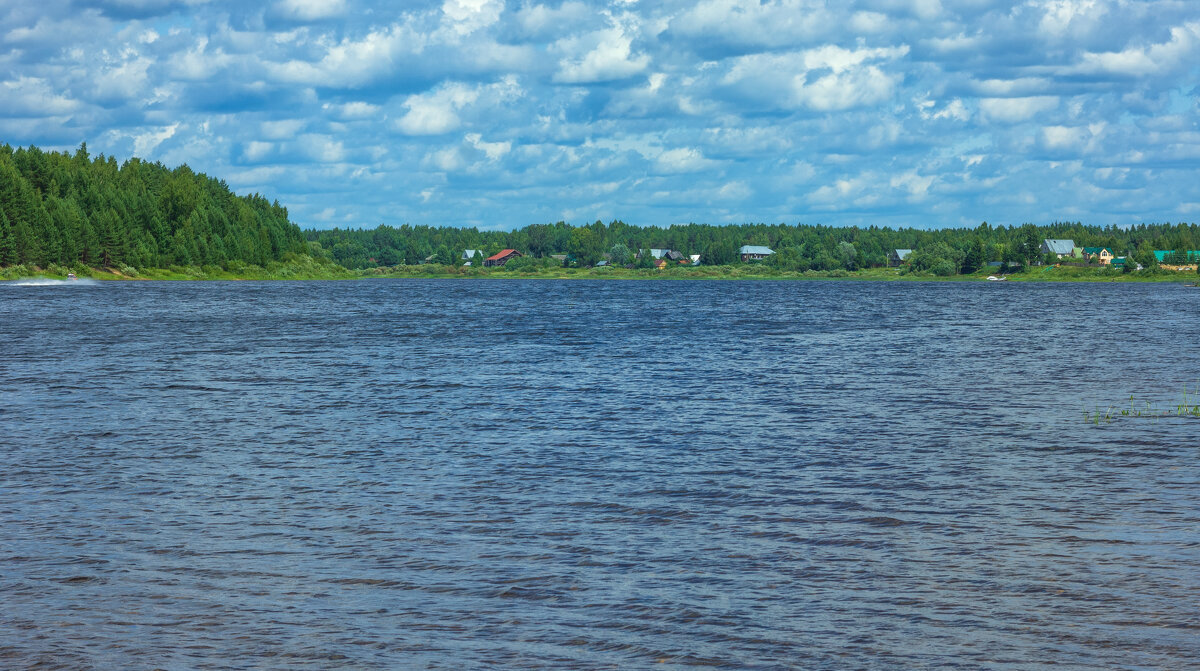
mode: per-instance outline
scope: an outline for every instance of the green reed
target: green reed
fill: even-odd
[[[1099,424],[1103,422],[1108,423],[1117,417],[1146,418],[1156,419],[1175,417],[1200,418],[1200,383],[1194,391],[1190,391],[1185,383],[1180,402],[1172,407],[1162,409],[1150,401],[1144,401],[1141,405],[1137,402],[1134,395],[1129,396],[1129,408],[1124,408],[1117,412],[1111,404],[1103,411],[1098,405],[1094,412],[1084,409],[1083,414],[1085,423]]]

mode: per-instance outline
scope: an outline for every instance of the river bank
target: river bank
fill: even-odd
[[[35,279],[66,279],[70,272],[78,277],[102,281],[167,280],[172,281],[303,280],[342,280],[388,278],[463,279],[600,279],[623,280],[759,280],[964,282],[988,281],[988,277],[1003,277],[1006,282],[1196,282],[1196,273],[1159,270],[1146,270],[1127,273],[1108,268],[1103,269],[1060,266],[1035,267],[1023,272],[1001,275],[985,272],[946,276],[906,272],[896,268],[873,268],[854,271],[784,271],[761,265],[671,267],[661,270],[650,268],[529,268],[513,271],[502,267],[486,268],[425,265],[348,269],[326,261],[305,257],[298,260],[270,264],[266,267],[238,264],[225,268],[214,266],[177,266],[150,269],[65,267],[54,266],[44,269],[26,266],[0,267],[0,280]]]

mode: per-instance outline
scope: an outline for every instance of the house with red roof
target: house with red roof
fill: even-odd
[[[494,255],[489,257],[484,260],[484,265],[489,267],[498,266],[503,266],[510,259],[524,256],[515,249],[504,249]]]

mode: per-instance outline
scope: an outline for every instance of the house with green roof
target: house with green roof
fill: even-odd
[[[1102,265],[1110,265],[1114,259],[1114,255],[1111,248],[1103,247],[1083,247],[1082,251],[1084,259],[1089,262],[1095,261]]]

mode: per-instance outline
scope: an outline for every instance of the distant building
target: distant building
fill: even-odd
[[[1082,251],[1084,259],[1089,262],[1096,261],[1101,265],[1111,265],[1114,255],[1111,248],[1103,247],[1083,247]]]
[[[696,266],[700,265],[701,255],[697,254],[690,255],[691,265]]]
[[[502,266],[506,264],[508,260],[523,256],[516,249],[504,249],[498,253],[484,260],[484,265],[489,267]]]
[[[742,262],[756,261],[760,261],[775,253],[770,248],[763,246],[743,245],[739,250],[739,254]]]
[[[652,248],[649,250],[651,255],[654,259],[660,259],[664,257],[671,250],[665,249],[658,249]]]
[[[477,253],[482,255],[482,250],[469,249],[465,249],[461,257],[461,260],[466,261],[472,261]]]
[[[1069,239],[1044,239],[1041,248],[1042,255],[1049,254],[1054,254],[1057,258],[1061,259],[1072,255],[1072,252],[1075,247],[1073,240]]]
[[[896,267],[905,261],[912,254],[913,250],[911,249],[893,249],[889,254],[888,258],[889,266]]]

